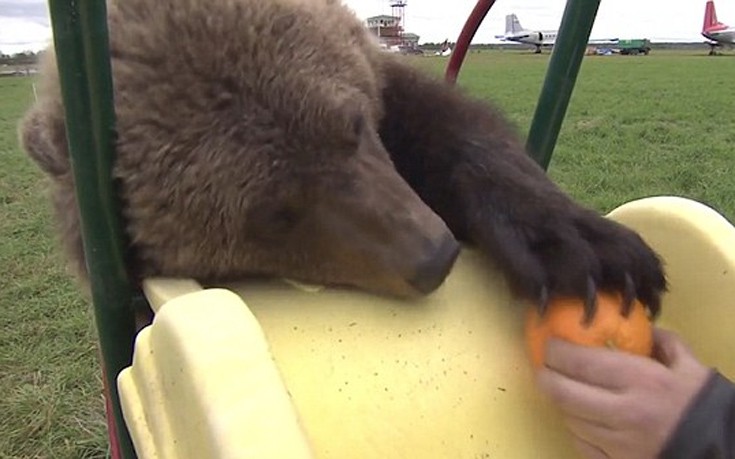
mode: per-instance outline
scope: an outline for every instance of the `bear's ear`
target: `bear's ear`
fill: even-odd
[[[19,137],[20,145],[45,173],[53,177],[57,177],[69,173],[70,165],[64,124],[59,107],[49,107],[50,104],[38,103],[24,116],[19,125]]]

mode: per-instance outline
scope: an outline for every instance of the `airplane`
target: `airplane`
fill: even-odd
[[[724,44],[735,45],[735,28],[722,23],[718,21],[713,0],[708,0],[706,4],[705,11],[704,21],[701,34],[710,41],[707,42],[711,48],[709,55],[715,55],[715,46],[721,46]]]
[[[536,31],[527,30],[522,27],[518,18],[515,14],[508,14],[506,18],[505,34],[495,37],[503,41],[510,41],[532,45],[536,46],[535,54],[541,53],[541,46],[552,46],[555,42],[558,30]]]
[[[441,56],[450,56],[452,52],[452,50],[448,39],[446,39],[442,44],[440,50],[436,52],[436,54],[434,55]]]
[[[510,14],[506,16],[505,35],[496,35],[496,39],[532,45],[536,47],[535,54],[541,53],[542,46],[554,46],[558,34],[558,30],[533,31],[525,29],[522,27],[518,18],[515,14]],[[615,44],[619,41],[616,39],[599,39],[589,40],[588,44]]]

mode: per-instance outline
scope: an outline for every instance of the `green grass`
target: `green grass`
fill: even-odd
[[[65,273],[57,248],[42,176],[16,146],[16,120],[32,100],[31,80],[22,78],[0,78],[0,267],[0,408],[0,458],[57,458],[104,457],[107,449],[95,336],[89,308]],[[669,52],[656,52],[647,57],[586,57],[552,163],[550,175],[575,197],[604,213],[628,200],[650,195],[675,194],[703,201],[735,221],[735,118],[731,117],[732,87],[727,78],[735,73],[735,57],[713,58]],[[549,57],[517,52],[471,53],[460,77],[460,84],[475,96],[494,99],[526,135]],[[415,64],[439,75],[448,61],[442,57],[413,58]]]
[[[45,186],[41,174],[18,148],[16,137],[16,123],[33,98],[31,80],[23,78],[1,78],[0,83],[0,262],[3,271],[0,280],[0,414],[0,458],[81,458],[104,457],[107,451],[101,380],[97,365],[96,339],[89,307],[80,297],[69,277],[65,273],[53,231]]]
[[[729,78],[735,73],[735,56],[712,57],[673,51],[658,51],[648,56],[591,56],[585,58],[549,170],[551,177],[573,196],[596,209],[606,212],[629,200],[651,195],[674,194],[705,202],[735,222],[735,117],[731,116],[732,83]],[[459,84],[473,95],[495,101],[515,123],[523,137],[528,132],[550,56],[507,52],[470,53],[460,75]],[[448,62],[445,58],[426,57],[415,59],[416,64],[440,75]]]

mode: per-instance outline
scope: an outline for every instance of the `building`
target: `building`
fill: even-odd
[[[378,37],[382,45],[388,48],[395,46],[399,46],[402,42],[402,37],[403,31],[400,22],[400,18],[398,17],[386,15],[380,15],[378,16],[371,17],[366,20],[368,29],[376,36]]]
[[[366,20],[368,28],[373,31],[377,34],[380,29],[386,29],[389,33],[396,30],[400,28],[400,18],[398,17],[387,15],[381,15],[377,16],[371,17]]]
[[[413,48],[417,48],[420,37],[419,35],[412,33],[403,33],[402,37],[405,45],[410,47]]]
[[[404,33],[400,16],[380,15],[366,19],[366,24],[368,28],[379,40],[382,46],[387,49],[396,51],[411,50],[417,50],[420,37],[412,33]]]

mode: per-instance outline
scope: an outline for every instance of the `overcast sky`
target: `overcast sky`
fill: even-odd
[[[702,41],[700,33],[703,20],[705,0],[602,0],[592,34],[593,38],[650,38],[657,41],[672,40]],[[0,0],[0,52],[11,53],[42,49],[51,37],[47,9],[45,0]],[[407,0],[406,17],[406,30],[421,35],[421,42],[438,42],[446,39],[455,40],[476,0]],[[557,29],[566,0],[498,0],[478,32],[474,42],[494,42],[494,36],[504,33],[504,18],[506,14],[516,13],[524,27],[530,29]],[[362,18],[374,15],[391,13],[390,0],[343,0]],[[727,24],[735,25],[735,0],[716,0],[718,18]]]

